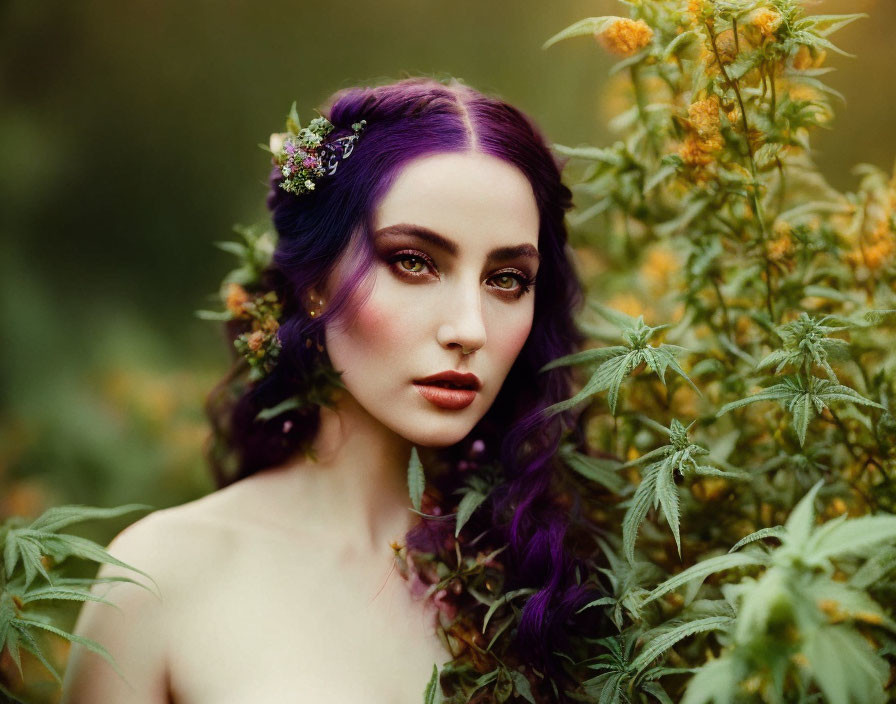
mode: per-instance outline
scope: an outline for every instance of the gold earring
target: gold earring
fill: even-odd
[[[309,310],[309,316],[313,318],[322,313],[321,308],[324,302],[322,298],[315,302],[313,299],[310,301],[311,305],[315,306],[315,309]]]

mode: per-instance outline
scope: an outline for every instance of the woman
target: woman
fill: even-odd
[[[563,218],[571,197],[544,139],[528,118],[506,103],[460,84],[415,77],[385,86],[341,90],[324,113],[334,129],[320,139],[333,172],[305,179],[280,138],[272,139],[275,161],[268,204],[280,239],[265,280],[283,305],[276,332],[276,363],[265,360],[235,400],[221,393],[213,407],[225,453],[213,456],[221,489],[195,502],[154,513],[123,531],[109,547],[111,554],[154,575],[162,598],[129,584],[115,585],[116,609],[87,603],[75,631],[107,646],[127,683],[101,658],[74,647],[65,686],[67,704],[133,703],[224,704],[228,702],[418,702],[434,667],[452,660],[451,640],[436,632],[446,610],[415,598],[395,568],[396,545],[453,552],[485,532],[491,545],[507,544],[501,563],[507,589],[531,589],[508,654],[527,676],[562,677],[553,652],[564,637],[568,619],[590,596],[574,577],[577,563],[564,544],[565,521],[550,488],[561,430],[572,425],[564,413],[547,418],[542,409],[571,395],[568,368],[538,369],[582,342],[571,320],[583,297],[569,260]],[[458,510],[452,494],[474,466],[501,466],[501,478],[453,544],[454,522],[423,518],[412,510],[407,469],[415,447],[423,458],[427,487],[423,513],[446,517]],[[326,402],[310,392],[329,364],[340,374]],[[265,333],[258,329],[247,347],[264,351]]]

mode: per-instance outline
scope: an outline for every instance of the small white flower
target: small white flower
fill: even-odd
[[[282,165],[281,171],[284,177],[288,177],[290,173],[290,169],[288,165],[284,165],[283,167]]]
[[[315,186],[315,183],[309,179],[306,179],[304,184],[307,189],[310,190],[314,190]]]
[[[269,146],[271,152],[275,154],[279,153],[282,149],[284,140],[288,133],[273,133],[270,135]]]

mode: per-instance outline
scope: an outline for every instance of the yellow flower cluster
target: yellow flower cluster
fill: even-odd
[[[695,102],[688,108],[688,118],[689,128],[687,137],[679,150],[679,154],[684,162],[690,166],[701,167],[707,166],[714,161],[716,154],[724,147],[724,141],[720,131],[721,122],[719,111],[719,98],[713,95],[708,98]]]
[[[758,30],[763,39],[767,39],[772,38],[781,24],[783,19],[780,13],[775,9],[768,7],[762,7],[753,12],[750,18],[750,24]]]
[[[896,266],[896,232],[893,227],[896,216],[896,175],[888,178],[883,172],[875,172],[864,179],[860,192],[864,201],[864,210],[862,226],[848,236],[852,240],[853,250],[847,254],[846,259],[853,266],[863,265],[872,272]]]
[[[767,241],[767,253],[769,260],[785,266],[790,270],[794,269],[795,263],[793,259],[794,245],[790,224],[780,218],[775,221],[773,228],[773,237]]]
[[[881,222],[878,227],[866,236],[864,245],[858,250],[853,251],[847,254],[847,259],[852,265],[864,264],[869,270],[876,271],[893,265],[896,261],[894,257],[896,253],[896,236],[890,227],[885,222]]]
[[[653,29],[642,20],[636,20],[621,18],[610,24],[605,30],[595,33],[595,39],[609,52],[615,55],[625,57],[633,55],[648,45],[653,36]]]

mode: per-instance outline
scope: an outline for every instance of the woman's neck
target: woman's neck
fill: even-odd
[[[333,408],[322,407],[320,427],[313,444],[315,461],[302,457],[284,467],[285,472],[301,480],[295,484],[302,492],[301,506],[306,510],[300,518],[304,524],[324,528],[330,534],[364,550],[387,551],[392,540],[401,541],[418,517],[412,512],[407,481],[407,469],[411,448],[410,442],[382,424],[365,411],[347,391],[340,391],[335,397]]]

